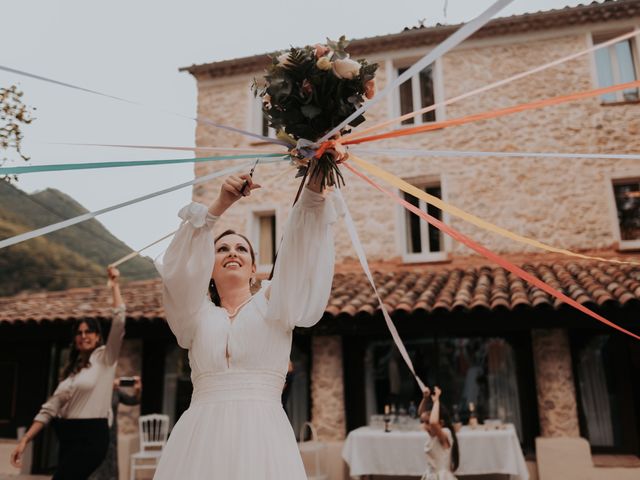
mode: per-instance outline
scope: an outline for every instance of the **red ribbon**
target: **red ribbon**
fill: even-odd
[[[385,189],[347,163],[344,163],[346,167],[360,178],[388,196],[408,210],[417,215],[432,225],[468,247],[489,259],[510,272],[558,299],[604,324],[636,339],[640,340],[639,336],[619,326],[603,317],[559,291],[555,289],[543,281],[475,242],[461,233],[406,201],[397,195]]]

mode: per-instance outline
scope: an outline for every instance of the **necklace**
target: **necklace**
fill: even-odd
[[[234,309],[233,310],[229,310],[225,307],[224,307],[228,314],[229,318],[232,318],[236,316],[241,308],[251,301],[254,295],[250,295],[249,297]]]

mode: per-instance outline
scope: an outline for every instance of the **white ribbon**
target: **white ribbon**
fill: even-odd
[[[421,59],[399,76],[372,99],[366,102],[358,109],[332,130],[320,139],[318,143],[322,143],[337,134],[353,120],[361,115],[384,98],[392,91],[401,84],[434,62],[443,55],[457,46],[482,27],[496,14],[508,5],[514,0],[497,0],[493,5],[473,20],[465,24]]]
[[[529,157],[534,158],[557,158],[580,159],[610,159],[633,160],[640,160],[640,154],[616,154],[594,153],[570,153],[548,152],[498,152],[476,151],[449,151],[418,149],[373,149],[353,147],[348,150],[356,154],[372,154],[407,157],[416,156],[451,157],[500,157],[523,158]]]
[[[146,200],[178,190],[188,186],[195,185],[211,180],[215,178],[235,172],[251,166],[254,162],[244,163],[244,164],[231,167],[203,176],[187,182],[152,193],[124,202],[92,212],[90,212],[44,227],[11,237],[0,241],[0,249],[40,236],[48,234],[91,219],[99,215],[131,205]]]
[[[147,245],[136,251],[134,251],[119,259],[109,265],[109,266],[116,267],[124,263],[141,254],[145,250],[153,246],[170,237],[175,234],[177,230],[171,232]],[[267,185],[271,185],[285,175],[293,172],[294,168],[290,168],[284,169],[281,172],[270,178],[265,182],[261,182],[263,188]]]
[[[421,391],[425,391],[426,386],[416,373],[412,361],[386,308],[378,291],[365,254],[364,249],[359,239],[356,228],[340,189],[336,189],[335,192],[341,203],[344,214],[344,218],[348,232],[357,256],[367,278],[373,289],[384,317],[387,327],[391,334],[392,338],[402,357],[420,387]]]
[[[150,109],[174,116],[187,119],[237,133],[247,136],[257,138],[265,142],[287,146],[286,142],[282,141],[229,126],[219,124],[205,117],[194,117],[174,112],[139,102],[101,92],[42,76],[0,65],[0,70],[57,85],[91,94],[100,96]]]
[[[132,252],[114,262],[109,265],[111,267],[116,267],[130,260],[139,255],[145,250],[153,246],[170,237],[178,231],[176,230],[170,233],[151,243],[145,246],[138,250]]]
[[[85,143],[64,142],[33,142],[49,145],[79,146],[100,147],[113,148],[136,149],[162,150],[179,151],[204,151],[227,152],[233,152],[259,154],[265,154],[280,153],[280,151],[269,150],[269,151],[263,149],[247,147],[231,147],[183,146],[150,145],[126,144]]]
[[[435,110],[440,107],[449,105],[459,101],[496,88],[545,70],[559,65],[606,47],[610,46],[627,39],[640,35],[640,29],[636,28],[635,30],[624,34],[576,53],[563,57],[542,65],[495,82],[443,101],[438,102],[392,120],[380,124],[377,130]],[[360,135],[355,135],[356,139]]]

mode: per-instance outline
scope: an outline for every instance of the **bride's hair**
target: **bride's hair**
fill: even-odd
[[[252,265],[255,264],[255,253],[253,247],[251,243],[247,237],[243,235],[238,233],[231,229],[228,229],[216,237],[214,241],[214,245],[222,238],[229,235],[235,235],[239,236],[245,240],[248,244],[251,257],[252,261]],[[213,279],[211,279],[209,285],[209,294],[212,302],[217,306],[221,305],[220,301],[220,297]]]

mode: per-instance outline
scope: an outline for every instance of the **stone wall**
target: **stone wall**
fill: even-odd
[[[317,429],[319,437],[324,441],[339,440],[344,439],[346,431],[342,361],[342,339],[338,336],[314,336],[312,340],[312,370],[311,374],[312,380],[311,386],[312,422]]]
[[[515,158],[446,158],[430,157],[394,158],[368,154],[366,158],[400,176],[409,177],[429,175],[441,178],[445,200],[486,220],[519,233],[570,249],[611,249],[616,240],[609,175],[640,175],[640,169],[633,160],[578,160]],[[441,150],[623,153],[640,151],[640,104],[602,106],[598,97],[509,116],[368,145],[372,147],[419,148]],[[449,98],[585,48],[588,44],[588,31],[545,38],[520,36],[502,37],[492,42],[470,43],[442,58],[444,97]],[[594,88],[591,56],[585,56],[578,59],[449,106],[445,109],[447,119]],[[401,213],[393,203],[351,175],[347,175],[345,194],[369,259],[390,260],[399,256],[397,217]],[[216,121],[241,128],[248,128],[251,97],[249,86],[253,75],[216,80],[202,78],[198,79],[199,99],[198,114]],[[246,230],[251,208],[259,205],[277,205],[279,223],[285,219],[298,184],[289,174],[228,212],[218,227]],[[529,248],[486,232],[452,217],[450,224],[482,244],[498,252],[527,252]],[[199,124],[196,134],[197,145],[238,147],[255,144],[239,135]],[[391,114],[390,103],[382,100],[367,115],[367,126],[388,118]],[[216,195],[219,182],[195,187],[194,198],[207,203]],[[342,258],[354,256],[344,228],[337,228],[338,255]],[[265,184],[284,166],[259,166],[255,179]],[[377,79],[380,91],[386,83],[385,61],[380,56],[381,68]],[[469,255],[467,248],[454,243],[451,247],[451,255]],[[209,173],[215,166],[199,164],[195,167],[197,176]],[[395,52],[394,59],[404,58],[409,52]]]
[[[579,437],[580,434],[570,348],[567,331],[563,329],[550,329],[548,330],[533,330],[532,335],[534,361],[541,437]]]

